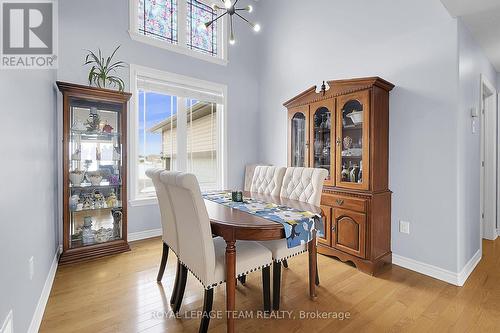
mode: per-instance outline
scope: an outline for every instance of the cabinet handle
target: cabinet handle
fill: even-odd
[[[332,225],[331,230],[333,233],[335,230],[335,225]]]
[[[339,145],[340,145],[342,141],[341,138],[337,138],[336,140],[336,144]]]
[[[340,206],[343,205],[344,201],[343,199],[336,199],[336,203]]]

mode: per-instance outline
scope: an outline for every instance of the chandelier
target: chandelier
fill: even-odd
[[[215,11],[225,11],[219,15],[213,20],[205,23],[204,25],[206,29],[215,22],[227,15],[229,16],[230,32],[229,44],[234,45],[236,42],[234,33],[233,20],[234,14],[247,23],[252,27],[255,32],[259,32],[261,28],[259,24],[253,23],[241,15],[240,12],[245,11],[249,13],[253,12],[253,6],[249,5],[245,7],[238,8],[236,6],[239,0],[235,0],[234,3],[230,0],[219,0],[224,4],[224,8],[216,4],[213,4],[212,7]]]

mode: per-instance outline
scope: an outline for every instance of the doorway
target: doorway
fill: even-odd
[[[497,182],[497,163],[498,165],[497,144],[498,139],[497,130],[498,125],[497,108],[497,96],[495,88],[484,75],[481,75],[481,79],[480,96],[481,100],[480,104],[481,120],[481,216],[481,232],[482,238],[493,240],[497,238],[497,207],[498,209],[497,197],[499,188]]]

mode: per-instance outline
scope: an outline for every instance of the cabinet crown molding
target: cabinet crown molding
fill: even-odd
[[[333,80],[327,81],[330,88],[324,95],[322,92],[316,93],[317,86],[312,86],[298,95],[287,101],[283,105],[287,108],[291,108],[305,105],[316,102],[347,94],[372,88],[374,85],[387,91],[391,91],[394,87],[393,84],[379,77],[366,77],[364,78],[358,78],[338,80]]]

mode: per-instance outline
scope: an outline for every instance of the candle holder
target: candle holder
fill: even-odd
[[[243,195],[242,191],[233,191],[231,192],[232,196],[232,201],[237,202],[243,202]]]

